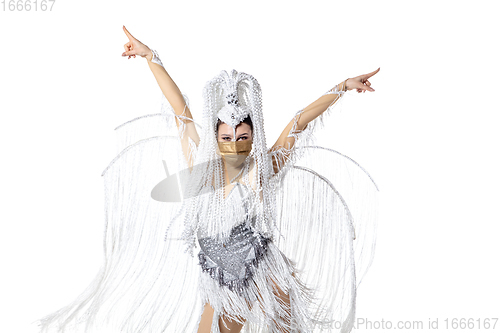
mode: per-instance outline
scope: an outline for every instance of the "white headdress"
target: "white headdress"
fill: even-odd
[[[246,105],[241,104],[239,100],[238,87],[238,80],[240,76],[245,73],[238,73],[234,70],[229,74],[225,71],[221,71],[220,77],[224,80],[220,83],[222,83],[224,91],[229,92],[225,97],[226,104],[218,111],[217,116],[220,120],[234,128],[250,114],[250,108]]]

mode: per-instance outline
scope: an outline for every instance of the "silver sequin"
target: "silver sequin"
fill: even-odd
[[[243,223],[232,229],[229,237],[224,240],[213,237],[200,238],[199,242],[201,250],[198,255],[203,272],[207,273],[213,278],[217,280],[220,286],[226,286],[231,290],[241,294],[251,279],[260,261],[266,253],[270,239],[253,232],[247,224]]]

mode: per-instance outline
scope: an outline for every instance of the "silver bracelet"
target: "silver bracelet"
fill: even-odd
[[[151,62],[155,63],[163,67],[164,67],[160,59],[158,54],[155,50],[151,50],[152,52],[152,57]]]
[[[341,96],[346,92],[345,87],[346,89],[346,85],[345,83],[347,80],[343,82],[344,84],[344,86],[341,90],[338,83],[338,85],[337,85],[333,88],[327,91],[324,95],[331,94],[337,94]]]

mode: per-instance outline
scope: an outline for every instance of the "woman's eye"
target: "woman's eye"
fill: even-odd
[[[246,140],[249,138],[247,136],[243,136],[238,139],[239,140]]]
[[[229,138],[231,137],[223,137],[223,140],[228,141],[232,140]]]

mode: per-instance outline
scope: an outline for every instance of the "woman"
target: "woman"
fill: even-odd
[[[320,155],[322,159],[333,151],[317,153],[322,147],[309,147],[316,121],[348,90],[374,91],[368,79],[379,71],[345,80],[295,115],[272,147],[267,149],[263,127],[260,85],[250,74],[224,71],[205,85],[203,128],[200,138],[186,99],[163,66],[157,54],[135,38],[123,27],[128,39],[122,57],[145,57],[168,103],[162,114],[140,117],[117,128],[136,127],[128,131],[119,148],[120,153],[104,172],[105,178],[107,231],[105,237],[106,262],[94,283],[72,304],[43,319],[43,328],[47,330],[53,327],[96,331],[105,327],[108,333],[112,328],[127,332],[277,332],[350,331],[353,325],[356,278],[355,259],[362,258],[353,245],[355,221],[347,203],[327,177],[306,164]],[[173,117],[179,133],[175,138],[154,134],[152,127],[160,124],[159,133],[163,133]],[[151,165],[161,160],[168,177],[160,183]],[[158,241],[158,233],[166,229],[165,243]],[[192,260],[181,252],[192,253],[195,248],[198,256]],[[372,251],[363,266],[367,270],[371,261]],[[299,167],[296,162],[302,158],[305,164]],[[168,169],[177,171],[174,177]]]

